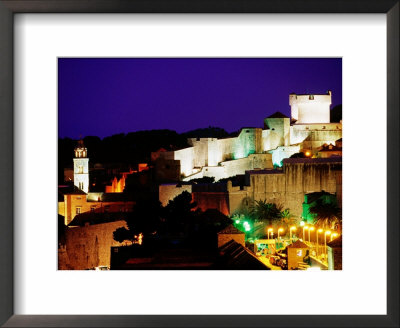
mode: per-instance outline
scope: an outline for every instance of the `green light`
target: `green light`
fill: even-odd
[[[235,223],[238,224],[240,223],[240,220],[236,220]]]
[[[248,222],[246,221],[243,222],[243,226],[245,229],[245,231],[250,231],[251,229],[251,228]]]

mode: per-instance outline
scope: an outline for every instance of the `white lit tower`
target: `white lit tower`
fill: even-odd
[[[74,150],[75,154],[75,158],[73,159],[74,163],[74,185],[87,194],[89,190],[89,164],[88,166],[89,159],[87,156],[87,147],[86,149],[83,143],[83,140],[79,140],[77,146]]]

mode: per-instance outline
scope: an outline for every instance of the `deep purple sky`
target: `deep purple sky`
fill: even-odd
[[[342,103],[342,58],[305,59],[237,58],[218,59],[214,58],[60,58],[58,64],[58,87],[59,137],[76,138],[89,135],[103,137],[119,133],[153,129],[169,129],[181,132],[211,126],[222,127],[230,133],[244,127],[262,127],[264,118],[275,112],[280,111],[290,117],[289,93],[310,93],[317,94],[332,90],[332,107]]]

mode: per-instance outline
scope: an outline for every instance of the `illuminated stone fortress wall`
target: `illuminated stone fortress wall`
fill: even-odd
[[[282,160],[300,151],[309,152],[311,157],[323,144],[333,144],[342,137],[342,123],[330,123],[331,91],[324,95],[305,95],[289,94],[289,103],[291,110],[291,119],[278,112],[270,116],[264,120],[264,128],[242,128],[238,137],[221,139],[213,138],[192,138],[188,140],[191,147],[175,151],[164,152],[159,155],[162,159],[180,161],[180,169],[181,179],[185,181],[205,177],[214,177],[216,181],[239,174],[244,174],[246,170],[261,169],[272,169],[273,165],[282,166]]]

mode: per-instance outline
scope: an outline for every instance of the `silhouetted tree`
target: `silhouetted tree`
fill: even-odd
[[[342,121],[342,105],[340,104],[331,109],[330,114],[330,122],[340,122],[341,119]]]
[[[194,209],[197,205],[196,203],[192,201],[192,195],[186,191],[177,196],[172,200],[171,199],[165,208],[164,213],[165,220],[168,228],[168,231],[172,233],[177,232],[183,232],[185,229],[185,225],[192,222],[195,214]]]
[[[116,241],[122,242],[125,240],[135,241],[138,237],[142,233],[144,242],[147,236],[156,234],[159,228],[161,223],[162,213],[162,207],[160,201],[149,198],[140,200],[136,203],[131,214],[126,219],[127,224],[127,228],[123,227],[119,228],[114,231],[113,236]]]
[[[341,230],[342,218],[342,214],[341,209],[336,204],[328,203],[324,203],[322,199],[318,199],[315,205],[309,209],[309,212],[316,215],[316,225],[325,229],[330,229]]]

